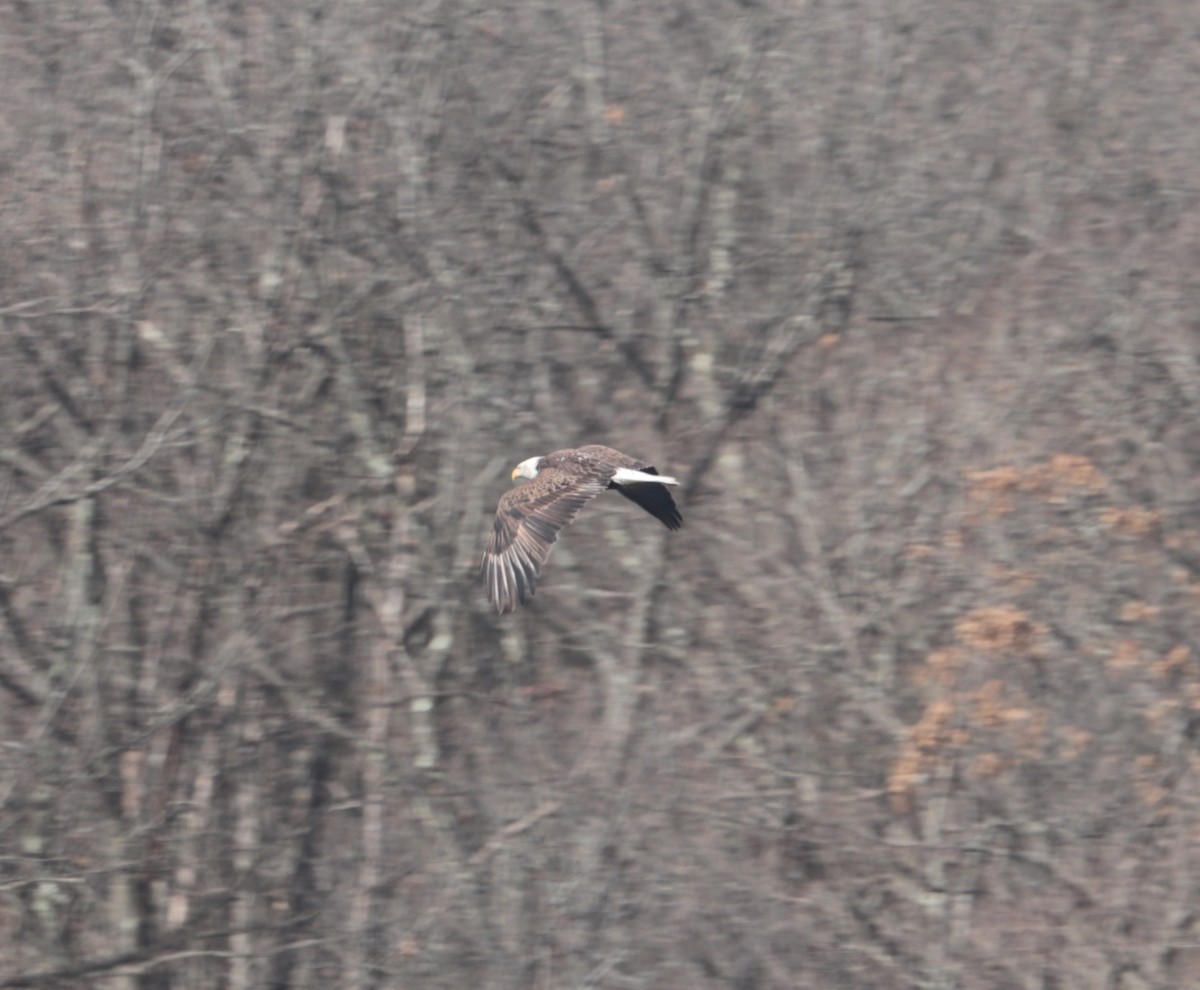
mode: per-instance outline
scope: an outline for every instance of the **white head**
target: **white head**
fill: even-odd
[[[538,473],[538,467],[543,458],[542,456],[536,456],[527,459],[518,464],[511,474],[514,480],[520,477],[528,479],[532,479],[536,477]]]

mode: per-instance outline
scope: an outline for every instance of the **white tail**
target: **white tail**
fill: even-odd
[[[641,483],[655,483],[676,486],[680,483],[673,477],[658,475],[621,467],[616,470],[612,480],[618,484]]]

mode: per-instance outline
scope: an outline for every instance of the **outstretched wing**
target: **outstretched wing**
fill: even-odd
[[[682,525],[682,517],[667,487],[663,484],[647,483],[620,483],[611,480],[609,487],[647,511],[671,530],[679,530]],[[654,466],[609,447],[597,445],[582,447],[579,452],[611,466],[614,472],[619,468],[626,468],[652,475],[659,473]]]
[[[638,482],[634,483],[623,482],[619,483],[614,481],[608,486],[638,505],[656,518],[672,531],[680,529],[682,525],[682,517],[667,487],[662,484]],[[632,469],[653,475],[659,474],[655,468],[638,461]]]
[[[572,522],[584,505],[607,488],[612,472],[598,466],[599,470],[579,473],[543,468],[534,479],[506,493],[500,500],[492,531],[486,547],[480,570],[490,600],[500,613],[511,612],[533,594],[540,569],[548,557],[560,530]]]

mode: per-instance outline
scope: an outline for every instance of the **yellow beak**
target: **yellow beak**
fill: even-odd
[[[512,470],[511,474],[511,478],[514,480],[521,476],[521,470],[519,467]]]

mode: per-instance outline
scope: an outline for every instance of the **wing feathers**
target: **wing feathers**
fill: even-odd
[[[571,523],[584,505],[606,488],[608,476],[573,476],[552,468],[540,470],[536,478],[506,493],[501,499],[481,567],[489,598],[501,613],[512,611],[534,593],[540,568],[545,563],[561,529]]]

